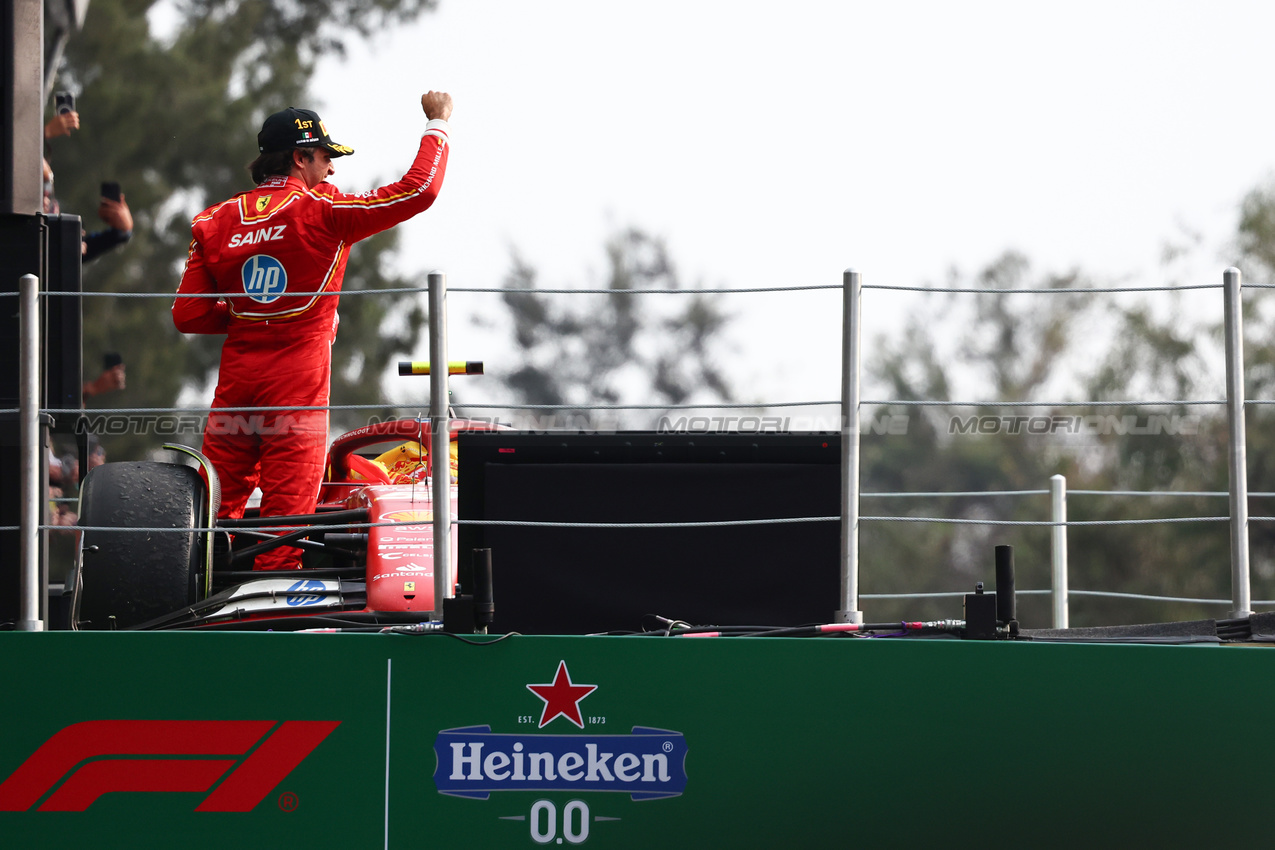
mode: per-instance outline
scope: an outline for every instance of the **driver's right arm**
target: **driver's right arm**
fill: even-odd
[[[219,334],[228,332],[229,306],[224,300],[207,297],[181,297],[185,295],[209,295],[216,292],[215,283],[208,271],[203,256],[203,249],[197,239],[192,239],[186,267],[172,309],[173,321],[178,331],[185,333]]]

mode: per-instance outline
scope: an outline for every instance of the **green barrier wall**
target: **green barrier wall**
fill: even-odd
[[[203,848],[650,847],[914,846],[935,843],[958,847],[1167,847],[1270,846],[1275,840],[1275,775],[1267,767],[1275,691],[1275,651],[1263,647],[1082,645],[871,639],[707,639],[520,637],[477,646],[445,635],[7,633],[0,636],[4,694],[0,732],[0,848]]]

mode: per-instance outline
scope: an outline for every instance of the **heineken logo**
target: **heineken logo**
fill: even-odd
[[[436,766],[433,778],[438,792],[445,795],[486,799],[494,792],[513,791],[621,792],[629,794],[634,801],[680,796],[687,785],[686,760],[688,748],[682,732],[634,725],[628,733],[608,734],[539,732],[563,719],[580,730],[606,723],[606,716],[592,712],[586,719],[580,703],[598,691],[599,685],[573,681],[565,660],[561,660],[551,680],[529,683],[525,688],[542,702],[540,714],[519,714],[518,723],[535,724],[536,731],[521,733],[493,732],[490,725],[476,725],[439,731],[434,743]],[[587,806],[578,800],[574,811],[587,812]]]
[[[600,735],[527,735],[492,733],[488,725],[440,731],[434,745],[437,764],[433,779],[440,794],[485,799],[494,791],[604,791],[629,793],[634,801],[681,795],[688,781],[685,766],[687,747],[682,733],[636,726],[630,734]]]

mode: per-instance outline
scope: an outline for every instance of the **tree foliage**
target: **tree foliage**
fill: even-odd
[[[863,437],[862,486],[865,493],[984,493],[969,497],[863,498],[865,520],[861,532],[862,592],[965,591],[991,576],[993,545],[1014,544],[1023,588],[1048,588],[1050,528],[1038,525],[991,525],[988,521],[1041,522],[1050,516],[1044,491],[1052,475],[1063,474],[1071,491],[1225,492],[1228,429],[1219,409],[1170,402],[1222,397],[1214,365],[1221,327],[1188,314],[1166,315],[1161,295],[1133,304],[1068,293],[1093,282],[1081,272],[1037,275],[1026,257],[1008,252],[971,277],[953,272],[949,284],[988,290],[973,296],[936,295],[899,341],[878,340],[868,375],[893,398],[970,402],[946,408],[895,405],[865,412],[865,421],[887,414],[908,417],[907,434],[869,432]],[[49,151],[64,211],[81,213],[91,231],[100,180],[120,181],[137,222],[132,243],[84,268],[87,292],[172,293],[185,258],[191,213],[247,188],[256,131],[266,114],[284,105],[311,101],[306,86],[318,62],[341,55],[346,39],[365,37],[388,23],[409,21],[434,7],[436,0],[92,0],[86,22],[65,53],[56,88],[75,91],[83,124],[77,135],[52,141]],[[615,234],[606,245],[605,293],[569,299],[524,291],[543,289],[537,270],[515,255],[503,296],[521,366],[503,379],[503,389],[519,404],[565,406],[553,418],[595,421],[592,405],[632,403],[667,406],[732,400],[732,388],[718,355],[727,316],[714,298],[685,286],[662,241],[632,228]],[[1068,532],[1072,588],[1205,598],[1229,598],[1229,544],[1225,521],[1072,526]],[[218,358],[219,339],[185,338],[172,328],[168,299],[90,297],[84,308],[86,378],[105,351],[120,351],[129,367],[129,388],[93,402],[112,407],[171,407],[191,386],[203,389],[186,400],[205,405]],[[393,357],[413,349],[425,317],[418,298],[390,296],[343,298],[341,335],[334,350],[333,399],[339,404],[380,402],[379,376]],[[1227,501],[1211,496],[1077,495],[1068,499],[1070,521],[1223,517]],[[1241,206],[1236,244],[1246,283],[1275,284],[1275,185],[1252,191]],[[1259,292],[1245,303],[1246,389],[1249,399],[1275,399],[1275,310]],[[1073,625],[1225,616],[1220,610],[1178,603],[1073,596]],[[364,242],[350,255],[346,291],[408,286],[389,265],[396,239],[391,231]],[[1275,434],[1268,407],[1257,405],[1248,414],[1249,487],[1255,493],[1275,491]],[[1250,528],[1255,600],[1275,596],[1275,522],[1254,521]],[[869,602],[870,620],[959,616],[951,599]],[[137,457],[156,447],[154,434],[111,438],[113,458]],[[1048,625],[1048,599],[1028,596],[1019,609],[1028,626]],[[1025,419],[1089,423],[1030,433]],[[995,434],[969,431],[968,422],[1000,422]],[[1256,518],[1275,513],[1262,496],[1249,507]],[[1156,406],[1113,406],[1134,397],[1159,399]],[[651,415],[620,418],[625,427],[650,424]],[[992,291],[1024,287],[1050,293],[1028,296]],[[651,289],[688,290],[686,295],[637,295]],[[903,521],[938,516],[963,521],[944,524]],[[1113,403],[1091,407],[1053,404],[1060,401]],[[152,28],[162,10],[171,26]]]
[[[885,390],[884,399],[948,401],[952,406],[887,405],[863,412],[860,553],[862,593],[971,592],[976,581],[993,581],[994,547],[1005,542],[1015,547],[1020,589],[1043,590],[1051,585],[1050,480],[1061,474],[1068,488],[1068,557],[1072,590],[1128,594],[1123,596],[1072,595],[1071,623],[1077,626],[1224,617],[1227,608],[1130,596],[1230,599],[1230,558],[1226,498],[1227,484],[1227,425],[1221,407],[1191,403],[1218,398],[1219,326],[1177,306],[1179,294],[1157,293],[1135,297],[1083,293],[1099,283],[1086,273],[1041,274],[1021,255],[1010,251],[971,276],[952,272],[945,288],[978,291],[935,294],[902,335],[873,341],[866,379]],[[651,299],[620,291],[561,302],[521,292],[541,288],[536,270],[515,257],[504,297],[525,365],[504,381],[520,402],[568,405],[582,415],[589,404],[637,400],[671,404],[686,400],[685,387],[699,385],[702,397],[731,398],[710,357],[723,316],[711,301],[673,317],[652,318]],[[680,287],[660,243],[637,231],[618,233],[609,244],[606,287],[615,290]],[[863,606],[873,621],[960,616],[959,599],[866,599]],[[1275,490],[1275,441],[1249,427],[1250,490]],[[1266,556],[1275,526],[1253,523],[1254,599],[1275,597],[1275,563]],[[1259,326],[1245,352],[1261,387],[1275,354],[1270,330]],[[1023,595],[1019,610],[1025,625],[1044,628],[1052,622],[1048,595]],[[669,325],[685,334],[675,351],[651,358],[649,337]],[[660,380],[662,365],[676,363],[686,378],[669,384]],[[888,417],[907,417],[906,433],[873,426]],[[1256,238],[1252,248],[1275,252],[1275,246]],[[1266,420],[1260,407],[1249,423]]]
[[[1015,546],[1020,588],[1039,590],[1051,587],[1050,527],[1050,510],[1047,492],[1053,475],[1065,476],[1068,491],[1091,491],[1068,497],[1069,522],[1148,522],[1136,525],[1077,525],[1067,529],[1070,582],[1072,589],[1223,600],[1230,597],[1228,527],[1220,521],[1154,522],[1150,520],[1226,515],[1224,498],[1187,495],[1106,495],[1110,493],[1190,493],[1226,491],[1225,420],[1217,409],[1182,404],[1083,406],[1085,402],[1122,402],[1142,398],[1177,402],[1217,397],[1198,361],[1205,342],[1217,329],[1161,315],[1145,302],[1121,306],[1106,295],[989,293],[934,296],[936,303],[898,343],[874,346],[880,354],[868,364],[870,379],[886,385],[889,398],[978,402],[947,407],[891,407],[910,417],[907,435],[869,433],[863,440],[862,487],[865,493],[982,493],[986,496],[864,497],[864,516],[949,518],[955,522],[865,521],[860,537],[864,592],[971,591],[975,581],[992,581],[994,546],[1004,543]],[[1224,615],[1224,611],[1189,604],[1074,596],[1072,625],[1162,621]],[[950,287],[1068,292],[1095,286],[1086,274],[1034,275],[1026,258],[1010,252],[969,280],[953,273]],[[954,616],[953,599],[872,601],[872,619]],[[1031,627],[1046,627],[1051,621],[1049,597],[1031,595],[1020,600],[1020,618]],[[959,327],[954,339],[936,339],[933,327]],[[953,385],[973,385],[976,395],[953,398]]]
[[[92,0],[83,29],[70,40],[55,87],[75,92],[82,125],[71,137],[51,140],[48,154],[56,175],[56,189],[64,212],[80,214],[90,232],[102,226],[94,219],[100,181],[119,181],[136,220],[133,241],[84,268],[85,291],[117,293],[169,293],[175,291],[190,238],[190,217],[201,208],[252,187],[245,166],[256,156],[255,135],[266,115],[288,104],[314,102],[306,86],[319,61],[342,55],[347,39],[366,37],[389,22],[408,22],[435,6],[435,0],[191,0],[173,3],[154,0]],[[85,378],[94,377],[104,351],[120,351],[128,368],[128,388],[93,399],[94,407],[172,407],[189,385],[205,389],[186,398],[194,407],[208,404],[222,337],[184,337],[173,329],[167,299],[93,296],[84,301]],[[343,298],[341,335],[334,349],[333,398],[340,405],[381,402],[379,377],[393,356],[412,350],[425,316],[412,295]],[[392,231],[361,243],[350,255],[344,290],[412,286],[394,273],[388,261],[397,241]],[[106,438],[113,459],[142,456],[160,441],[151,433]],[[152,21],[168,22],[161,33],[152,28]]]
[[[606,244],[607,264],[606,280],[598,288],[606,292],[567,297],[525,294],[540,288],[537,271],[516,255],[505,281],[502,298],[509,312],[519,367],[500,380],[516,404],[566,406],[548,415],[550,420],[582,427],[598,421],[597,411],[590,413],[590,406],[626,403],[657,406],[730,401],[733,396],[725,370],[716,358],[720,334],[729,319],[713,296],[698,294],[684,285],[662,240],[632,228],[615,233]],[[634,428],[633,422],[649,422],[651,415],[613,413],[607,420]],[[686,295],[642,295],[641,290],[686,290]]]

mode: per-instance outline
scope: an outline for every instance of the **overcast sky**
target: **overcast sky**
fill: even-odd
[[[444,270],[452,287],[499,285],[515,248],[540,270],[544,286],[591,286],[602,281],[604,240],[615,228],[633,225],[666,239],[685,280],[713,287],[838,284],[846,267],[859,268],[866,284],[942,284],[952,265],[971,275],[1009,248],[1025,252],[1039,272],[1081,268],[1108,283],[1158,285],[1162,247],[1199,236],[1194,282],[1219,282],[1239,202],[1275,168],[1275,76],[1270,51],[1275,3],[1263,2],[888,2],[692,0],[440,0],[439,11],[326,65],[314,81],[320,112],[335,138],[358,152],[339,162],[334,184],[359,192],[402,174],[421,130],[419,95],[430,87],[454,94],[453,151],[443,193],[435,208],[403,227],[405,270]],[[737,383],[772,401],[836,398],[840,389],[840,297],[822,292],[783,297],[732,295]],[[496,310],[494,297],[455,293],[449,300],[452,354],[502,366],[501,340],[472,327],[471,314]],[[867,292],[863,318],[867,335],[895,326],[912,297]]]

